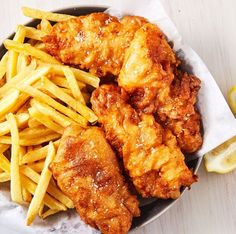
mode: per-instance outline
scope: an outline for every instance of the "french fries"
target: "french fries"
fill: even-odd
[[[97,117],[91,109],[77,101],[69,95],[64,92],[64,91],[47,79],[43,79],[44,84],[44,88],[47,90],[59,99],[78,112],[85,118],[92,123],[96,122],[97,121]]]
[[[23,86],[18,87],[19,90],[35,98],[35,99],[47,104],[62,113],[66,115],[75,121],[83,127],[87,126],[87,122],[85,118],[72,110],[56,101],[48,95],[44,93],[37,89],[30,86],[25,85]]]
[[[56,187],[50,182],[50,183],[48,186],[47,192],[53,197],[60,201],[63,204],[69,208],[73,208],[74,206],[72,201],[66,196]],[[28,177],[29,178],[34,182],[38,184],[40,179],[40,174],[39,174],[35,171],[29,166],[22,166],[21,169],[21,173]]]
[[[2,80],[6,72],[8,59],[9,55],[7,52],[2,58],[0,62],[0,80]]]
[[[49,21],[45,18],[44,17],[41,21],[40,26],[41,31],[47,34],[48,32],[49,34],[52,28],[52,26]]]
[[[12,113],[9,113],[6,117],[8,122],[11,134],[11,143],[12,147],[11,152],[11,175],[10,173],[11,181],[11,197],[13,201],[18,203],[20,204],[24,203],[23,202],[21,187],[21,183],[19,169],[19,135],[16,118],[14,116]]]
[[[54,121],[63,127],[67,127],[68,126],[71,124],[76,124],[76,122],[64,115],[54,109],[46,104],[40,102],[35,99],[32,99],[31,102],[32,107],[36,108],[38,111],[47,116],[48,116]],[[1,123],[0,125],[1,127]]]
[[[85,105],[86,104],[79,87],[73,72],[72,71],[69,67],[64,67],[63,71],[68,82],[70,88],[75,99],[79,101],[83,104]]]
[[[17,85],[28,76],[28,74],[36,68],[36,63],[32,63],[23,70],[18,73],[14,78],[15,79],[12,79],[3,85],[0,89],[0,97],[4,97],[12,88],[13,87]]]
[[[12,78],[16,75],[17,69],[17,65],[18,53],[15,51],[10,50],[9,52],[9,56],[7,64],[6,77],[7,81],[8,80]],[[13,39],[13,41],[20,43],[23,43],[25,38],[25,30],[22,26],[18,26],[16,33]]]
[[[27,124],[27,123],[29,119],[29,114],[27,113],[22,113],[20,114],[19,114],[15,116],[18,128],[19,127],[20,127]],[[6,135],[6,134],[10,132],[10,127],[8,121],[7,121],[0,123],[0,136]]]
[[[48,150],[48,146],[49,145],[45,146],[39,149],[31,151],[24,155],[20,163],[20,165],[27,164],[25,163],[30,163],[41,160],[46,158],[47,150]],[[58,145],[59,147],[59,143],[60,141],[58,140],[54,142],[54,146],[57,150]]]
[[[54,210],[50,209],[48,210],[42,214],[41,218],[42,216],[42,220],[43,219],[47,218],[49,216],[57,213],[61,211],[59,210]]]
[[[32,223],[39,211],[41,203],[43,202],[43,199],[46,193],[52,174],[50,170],[49,169],[49,165],[53,160],[55,156],[55,150],[54,146],[52,142],[50,142],[49,145],[48,149],[48,153],[45,162],[44,167],[38,182],[37,188],[36,188],[34,196],[30,204],[27,215],[27,225],[29,225]]]
[[[79,69],[73,68],[71,67],[70,69],[72,70],[77,80],[81,81],[82,82],[90,85],[96,88],[99,86],[99,82],[100,82],[99,78],[89,73],[83,71]],[[55,74],[59,75],[63,75],[64,74],[63,70],[64,66],[62,65],[60,65],[52,64],[52,70]]]
[[[91,86],[95,88],[99,86],[99,78],[82,70],[63,65],[56,59],[46,52],[45,46],[41,39],[48,34],[52,29],[51,20],[57,22],[73,18],[73,16],[45,12],[29,8],[23,8],[23,12],[27,16],[35,18],[42,19],[37,28],[20,25],[18,26],[13,40],[6,39],[4,42],[7,51],[0,61],[0,183],[10,183],[10,192],[12,201],[29,206],[27,217],[27,225],[31,224],[37,215],[43,219],[58,212],[73,208],[74,204],[60,189],[52,178],[52,174],[50,170],[49,165],[53,160],[59,146],[60,140],[65,128],[72,124],[78,124],[83,127],[87,127],[88,123],[96,123],[97,117],[90,108],[85,105],[89,103]]]
[[[55,64],[61,64],[57,60],[50,55],[45,52],[38,49],[27,43],[24,43],[24,44],[11,40],[7,39],[3,42],[4,45],[8,50],[12,50],[16,52],[26,54],[24,55],[29,55],[43,61],[43,62]]]
[[[40,174],[43,169],[44,163],[44,161],[39,161],[35,163],[28,164],[29,167],[36,172],[40,172]]]
[[[43,200],[44,204],[50,208],[50,209],[57,210],[66,210],[66,207],[57,200],[52,197],[46,193]],[[36,184],[26,177],[27,176],[21,175],[21,177],[22,183],[29,192],[33,195],[34,195],[37,187],[37,184]]]
[[[1,172],[0,175],[0,181],[1,183],[4,182],[10,181],[10,175],[9,174],[5,172]]]
[[[36,40],[41,41],[42,39],[42,37],[46,36],[46,33],[43,31],[30,27],[21,26],[25,29],[26,34],[25,32],[25,37]]]
[[[45,126],[49,129],[50,129],[62,135],[63,133],[63,128],[59,125],[51,120],[50,118],[45,115],[42,114],[36,109],[32,107],[32,108],[29,109],[29,114],[30,112],[31,117],[35,118],[36,120]]]
[[[70,15],[62,14],[47,12],[40,10],[35,9],[27,7],[22,7],[22,11],[25,16],[36,19],[45,19],[56,22],[64,21],[75,17]]]
[[[33,146],[37,145],[54,140],[59,139],[61,136],[61,134],[56,133],[52,133],[44,136],[39,136],[41,137],[31,139],[26,137],[23,138],[23,136],[19,141],[19,145],[24,146]],[[11,137],[7,136],[1,136],[0,139],[0,143],[3,144],[11,144]]]

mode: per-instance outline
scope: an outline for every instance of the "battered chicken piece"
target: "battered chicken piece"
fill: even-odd
[[[82,16],[62,22],[56,24],[53,28],[50,34],[43,38],[47,51],[65,64],[75,65],[83,69],[87,69],[92,73],[99,76],[113,75],[117,76],[119,73],[123,63],[125,50],[129,47],[131,41],[135,33],[141,26],[147,22],[144,18],[136,16],[126,16],[120,20],[117,18],[104,13],[93,13],[88,15]]]
[[[139,216],[140,212],[138,207],[139,203],[136,197],[130,193],[122,175],[115,155],[105,138],[103,131],[99,128],[95,127],[84,129],[78,126],[73,126],[67,128],[60,142],[60,145],[55,159],[51,166],[53,174],[61,190],[71,198],[80,216],[85,222],[93,227],[98,228],[105,234],[123,234],[127,233],[131,225],[133,216]]]
[[[189,186],[198,179],[185,164],[184,157],[178,145],[175,137],[170,130],[165,130],[155,120],[152,114],[137,113],[127,102],[129,97],[125,91],[119,87],[114,85],[102,85],[93,92],[91,100],[92,107],[97,116],[99,122],[105,130],[106,137],[110,143],[119,153],[123,160],[124,166],[132,180],[138,192],[144,197],[155,197],[164,199],[173,198],[178,198],[180,194],[180,188],[183,186]]]
[[[180,71],[178,67],[179,63],[175,56],[164,35],[157,26],[149,23],[140,28],[136,33],[129,48],[125,51],[125,60],[118,79],[119,86],[123,87],[130,95],[132,105],[145,113],[156,113],[163,124],[169,128],[177,138],[177,140],[182,150],[187,153],[192,153],[198,150],[202,144],[202,137],[200,131],[200,116],[195,106],[198,92],[200,85],[200,80],[194,76]]]

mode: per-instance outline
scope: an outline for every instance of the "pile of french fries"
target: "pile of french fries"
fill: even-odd
[[[67,15],[45,12],[28,8],[23,8],[23,13],[27,16],[34,18],[41,19],[41,23],[35,28],[18,25],[13,41],[8,39],[3,42],[7,50],[0,62],[0,182],[10,182],[10,192],[12,201],[21,204],[29,204],[29,207],[26,220],[27,225],[31,224],[37,215],[43,219],[58,212],[73,208],[73,203],[57,186],[52,177],[49,165],[54,159],[64,128],[72,124],[78,124],[84,127],[97,121],[96,115],[85,104],[89,102],[90,96],[88,88],[99,86],[99,79],[92,75],[83,71],[63,65],[45,51],[44,45],[41,40],[52,28],[50,21],[60,21],[68,19],[72,17]]]

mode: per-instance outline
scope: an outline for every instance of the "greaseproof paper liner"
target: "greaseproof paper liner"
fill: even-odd
[[[193,157],[200,157],[204,154],[230,138],[236,134],[236,122],[234,117],[214,79],[201,59],[191,48],[181,42],[181,38],[175,26],[165,12],[160,0],[119,0],[111,2],[112,7],[107,10],[108,13],[120,17],[124,15],[138,15],[147,18],[149,21],[158,25],[166,35],[169,41],[173,42],[174,46],[174,49],[179,57],[184,61],[183,68],[200,78],[202,82],[200,91],[198,97],[198,104],[202,117],[204,132],[204,142],[202,148]],[[8,230],[8,234],[15,233],[38,233],[42,234],[46,233],[61,234],[73,234],[77,233],[82,234],[94,234],[98,232],[85,224],[80,218],[75,211],[63,212],[47,219],[43,221],[37,218],[31,227],[26,227],[25,222],[27,207],[22,207],[15,204],[10,201],[10,197],[9,188],[4,187],[0,183],[0,225]]]

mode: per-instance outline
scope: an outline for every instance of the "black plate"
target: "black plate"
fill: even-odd
[[[179,199],[175,200],[167,199],[169,200],[151,199],[140,199],[141,205],[140,210],[141,208],[141,216],[138,218],[134,218],[133,222],[132,229],[140,227],[145,225],[153,221],[154,220],[162,214],[174,204]],[[56,12],[61,13],[78,16],[81,15],[88,14],[94,12],[102,12],[106,10],[106,8],[100,7],[72,7],[74,8],[70,8],[56,11]],[[201,160],[201,157],[193,160],[189,162],[187,162],[188,167],[192,168],[195,173],[196,173],[200,165],[202,158]],[[25,25],[35,27],[40,21],[38,20],[34,20]],[[2,44],[0,47],[0,58],[3,56],[6,51],[6,50]],[[8,38],[13,38],[14,34],[13,34]],[[183,189],[181,194],[182,196],[183,192],[187,189]]]

